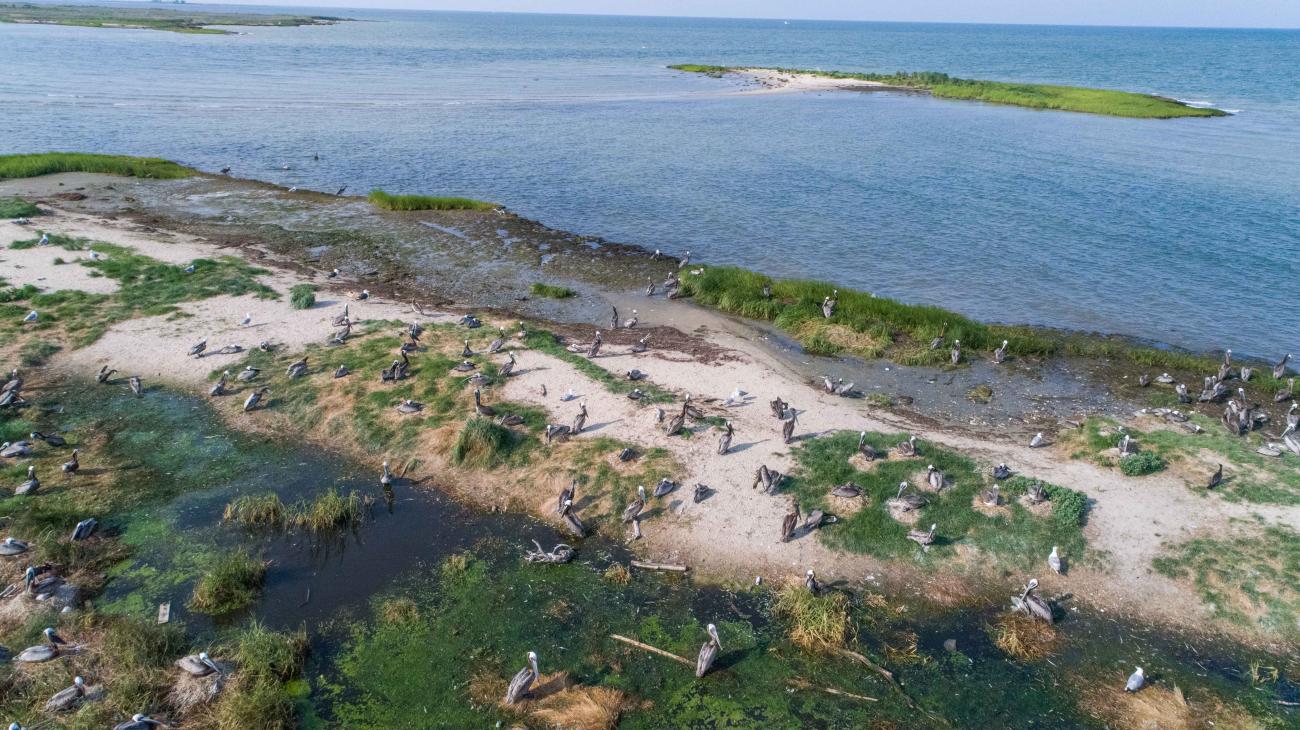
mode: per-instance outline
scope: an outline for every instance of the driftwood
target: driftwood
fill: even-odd
[[[621,642],[643,650],[678,662],[693,669],[696,667],[695,663],[685,658],[672,653],[644,643],[616,634],[611,634],[611,638]]]
[[[896,680],[892,672],[877,664],[861,654],[844,648],[836,649],[837,654],[860,663],[879,674],[888,681],[893,689],[911,709],[918,709],[935,722],[947,727],[951,727],[950,723],[942,717],[928,711],[921,709]]]
[[[890,671],[879,665],[873,662],[862,654],[844,648],[840,648],[835,651],[845,657],[861,663],[890,681],[894,681],[894,675]]]
[[[789,681],[789,686],[794,689],[805,690],[818,690],[836,696],[846,697],[862,701],[879,702],[877,698],[852,693],[827,686],[819,686],[802,679],[797,679]]]
[[[545,551],[537,540],[533,540],[536,550],[528,550],[525,554],[526,561],[530,563],[567,563],[574,557],[575,551],[571,546],[562,543],[557,545],[550,551]]]
[[[633,567],[649,570],[677,572],[683,573],[689,571],[689,566],[681,565],[655,563],[633,560],[629,563]]]

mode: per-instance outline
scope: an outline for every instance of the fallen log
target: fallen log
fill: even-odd
[[[690,567],[683,565],[653,563],[635,560],[630,561],[632,567],[649,570],[677,572],[687,572]]]
[[[666,658],[671,659],[691,668],[695,668],[695,663],[685,658],[672,653],[618,634],[611,634],[611,638],[618,641]]]

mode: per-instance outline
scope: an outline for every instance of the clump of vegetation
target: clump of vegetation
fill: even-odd
[[[290,302],[293,309],[298,310],[307,309],[315,305],[317,286],[309,284],[297,284],[292,287],[290,291]]]
[[[298,726],[292,685],[295,678],[301,673],[308,646],[305,630],[288,633],[274,632],[255,621],[238,638],[234,653],[237,670],[232,683],[222,694],[213,712],[213,723],[218,728],[256,727],[271,730],[289,730]]]
[[[988,384],[980,384],[967,391],[966,395],[967,399],[975,403],[986,404],[992,401],[993,395],[993,390]]]
[[[458,434],[451,451],[452,462],[457,465],[490,468],[502,465],[508,461],[517,444],[516,435],[509,429],[483,417],[475,417],[467,421]]]
[[[392,624],[408,624],[420,620],[420,611],[415,601],[408,597],[391,597],[380,601],[378,614],[384,622]]]
[[[809,651],[826,652],[845,647],[854,637],[855,628],[851,618],[848,597],[838,592],[827,592],[816,596],[795,581],[783,587],[777,594],[773,610],[788,621],[788,635],[792,642]]]
[[[1163,471],[1167,465],[1164,459],[1157,453],[1150,451],[1143,451],[1138,453],[1120,457],[1119,464],[1121,472],[1127,476],[1143,476]]]
[[[324,492],[309,503],[299,505],[294,516],[294,524],[310,531],[320,533],[340,529],[350,529],[359,525],[364,518],[369,499],[359,492],[354,490],[345,495],[332,489]]]
[[[28,367],[36,367],[44,364],[56,353],[62,349],[58,344],[38,339],[32,339],[25,343],[20,350],[19,355],[21,364]]]
[[[266,562],[240,549],[220,556],[210,570],[203,575],[195,585],[189,604],[192,610],[214,615],[224,615],[248,606],[256,599],[266,575]]]
[[[55,246],[68,251],[82,251],[90,248],[91,241],[83,238],[37,230],[38,235],[29,239],[18,240],[9,245],[11,249],[20,250],[32,249],[40,245],[41,235],[47,236],[47,245]]]
[[[0,3],[0,23],[32,23],[101,28],[122,28],[147,29],[194,34],[234,34],[223,28],[210,26],[259,26],[282,27],[331,24],[343,19],[326,16],[302,16],[278,14],[243,13],[220,13],[150,8],[113,8],[74,4],[63,5],[24,3]]]
[[[998,617],[988,629],[996,646],[1005,653],[1017,659],[1029,661],[1037,660],[1050,655],[1055,651],[1059,644],[1060,637],[1053,625],[1019,613],[1006,613]]]
[[[605,579],[617,585],[626,586],[631,583],[631,575],[629,570],[622,563],[613,563],[604,571],[603,576]]]
[[[570,298],[576,296],[576,292],[572,289],[565,287],[546,284],[538,282],[534,283],[530,286],[530,291],[533,295],[538,296],[556,299]]]
[[[29,218],[42,215],[41,209],[35,205],[19,197],[6,197],[0,199],[0,219]]]
[[[51,174],[72,172],[101,173],[144,178],[171,179],[188,177],[195,174],[195,170],[164,159],[113,155],[60,152],[29,154],[0,155],[0,179],[25,178]]]
[[[440,197],[421,195],[393,195],[379,189],[371,191],[366,198],[377,207],[393,211],[466,210],[482,211],[496,209],[496,204],[462,197]]]
[[[228,503],[223,514],[223,521],[236,523],[246,527],[253,527],[279,529],[291,523],[293,518],[287,507],[276,493],[266,493],[258,495],[243,495]]]

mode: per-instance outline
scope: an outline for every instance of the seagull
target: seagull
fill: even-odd
[[[38,316],[38,311],[32,310],[21,320],[25,323],[33,322],[37,320]]]
[[[1044,445],[1045,441],[1042,433],[1038,432],[1031,440],[1029,444],[1030,448],[1036,448]]]
[[[184,273],[191,274],[196,270],[196,265],[192,263],[183,269]]]
[[[1061,560],[1059,555],[1057,546],[1053,546],[1052,550],[1048,557],[1049,566],[1055,573],[1060,574],[1061,572]]]
[[[251,324],[252,318],[251,312],[247,312],[241,322],[241,326],[247,326]]]
[[[49,245],[49,238],[48,233],[43,232],[41,237],[37,245],[44,246]]]
[[[1131,674],[1127,681],[1125,688],[1125,692],[1137,692],[1145,685],[1145,675],[1142,667],[1136,667],[1135,671]]]

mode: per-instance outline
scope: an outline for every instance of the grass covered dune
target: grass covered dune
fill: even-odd
[[[1079,112],[1133,118],[1162,119],[1184,117],[1206,117],[1225,116],[1226,112],[1217,109],[1194,107],[1170,98],[1125,91],[1068,86],[962,79],[938,72],[897,72],[886,74],[780,68],[756,68],[755,71],[773,71],[783,74],[864,81],[927,92],[941,98],[970,100],[1040,109]],[[717,76],[751,70],[746,67],[736,67],[690,64],[669,65],[674,70]]]
[[[162,179],[174,179],[188,177],[195,174],[195,170],[164,159],[116,155],[64,152],[47,152],[28,154],[0,155],[0,179],[28,178],[51,174],[77,172],[111,174],[123,176]]]

